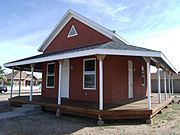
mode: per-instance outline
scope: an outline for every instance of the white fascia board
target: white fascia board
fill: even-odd
[[[20,66],[20,65],[33,64],[44,62],[53,61],[63,59],[67,59],[71,58],[82,57],[87,56],[100,54],[107,55],[114,55],[131,56],[138,56],[155,57],[160,57],[160,53],[159,52],[139,51],[120,50],[110,49],[90,49],[92,50],[88,50],[76,52],[61,54],[54,55],[52,56],[48,56],[40,58],[33,59],[27,60],[16,62],[15,62],[4,64],[5,67]]]
[[[28,60],[24,60],[17,62],[15,62],[4,64],[4,67],[21,66],[19,65],[34,64],[44,62],[59,60],[64,59],[79,57],[91,55],[95,55],[97,53],[96,49],[93,49],[91,50],[82,51],[78,52],[68,53],[50,56],[46,56],[41,58],[32,59]]]
[[[163,53],[161,53],[161,57],[170,67],[177,75],[178,73],[178,72],[167,58]]]
[[[86,18],[75,12],[71,10],[68,10],[67,12],[62,18],[59,22],[54,28],[48,36],[44,41],[40,47],[39,47],[38,51],[43,52],[49,45],[54,39],[58,34],[64,27],[69,21],[72,18],[74,18],[85,24],[90,27],[106,36],[111,39],[112,39],[114,35],[115,37],[115,33],[114,33],[102,26]]]
[[[161,55],[161,53],[160,52],[146,51],[139,51],[127,50],[123,50],[109,49],[98,49],[98,53],[100,54],[109,55],[115,55],[130,56],[140,56],[144,57],[142,56],[147,57],[160,57]]]

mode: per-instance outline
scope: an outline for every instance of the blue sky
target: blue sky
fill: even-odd
[[[177,69],[180,70],[179,49],[180,51],[180,4],[179,0],[117,0],[48,0],[2,0],[0,4],[0,65],[6,62],[38,54],[37,50],[43,41],[65,13],[69,8],[96,22],[112,30],[116,30],[119,35],[127,40],[132,44],[148,48],[153,49],[159,50],[165,53],[168,58]]]

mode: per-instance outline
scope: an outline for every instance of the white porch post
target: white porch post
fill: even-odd
[[[103,61],[105,57],[105,55],[97,55],[97,57],[99,61],[99,110],[103,110]]]
[[[12,68],[11,79],[11,87],[10,94],[10,98],[12,98],[13,85],[14,72],[14,67]]]
[[[170,78],[170,73],[168,73],[168,85],[169,97],[171,97],[171,91]]]
[[[31,103],[32,99],[33,87],[33,77],[34,69],[34,65],[31,65],[31,76],[30,89],[30,95],[29,100]]]
[[[59,117],[60,113],[60,110],[59,105],[61,105],[61,88],[62,78],[61,80],[62,76],[62,68],[63,60],[60,60],[59,63],[59,80],[58,93],[58,107],[56,112],[56,116]]]
[[[160,68],[159,70],[160,66],[158,63],[156,67],[157,67],[157,71],[158,85],[158,102],[160,105],[161,101],[161,90],[160,77]]]
[[[22,71],[20,69],[19,74],[20,72],[19,81],[19,91],[18,96],[20,96],[21,88],[21,75]]]
[[[150,64],[150,58],[146,58],[148,57],[144,58],[147,64],[146,67],[147,65],[147,84],[148,98],[148,109],[151,110],[151,77]]]
[[[164,68],[164,95],[165,93],[164,97],[165,95],[165,101],[167,98],[167,90],[166,77],[166,70]]]
[[[172,94],[174,94],[174,88],[173,79],[173,75],[172,73],[171,80],[171,84],[172,90]]]

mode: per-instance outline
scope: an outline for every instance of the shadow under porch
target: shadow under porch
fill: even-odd
[[[83,116],[92,118],[96,118],[98,119],[100,117],[105,120],[122,119],[150,119],[167,106],[174,100],[174,96],[168,97],[165,101],[164,94],[161,94],[162,99],[160,105],[158,102],[158,94],[153,93],[151,97],[151,99],[152,109],[148,110],[148,100],[147,98],[143,99],[133,102],[122,105],[123,104],[104,104],[104,110],[99,110],[98,107],[98,103],[96,103],[84,101],[73,100],[62,98],[62,104],[60,105],[57,104],[57,99],[49,98],[42,97],[41,95],[34,95],[31,102],[29,100],[29,96],[19,96],[9,99],[11,105],[21,106],[23,104],[34,104],[41,105],[42,109],[56,112],[55,111],[59,108],[62,114],[67,114],[79,116]]]

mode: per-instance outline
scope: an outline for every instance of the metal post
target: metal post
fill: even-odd
[[[10,98],[12,98],[13,87],[13,83],[14,73],[14,67],[12,68],[11,79],[11,87],[10,94]]]
[[[170,74],[168,74],[168,85],[169,97],[171,97],[171,92],[170,79]]]
[[[31,76],[30,89],[30,96],[29,100],[31,103],[32,99],[33,87],[33,77],[34,69],[34,65],[31,65]]]
[[[157,67],[157,71],[158,79],[158,102],[160,105],[161,101],[161,90],[160,77],[160,72],[159,67]]]
[[[21,75],[22,71],[20,69],[19,74],[20,72],[19,81],[19,91],[18,96],[20,96],[21,90]]]
[[[100,58],[99,63],[99,91],[100,89],[99,94],[99,110],[103,110],[103,62]]]
[[[166,70],[164,70],[164,95],[165,93],[164,97],[165,95],[165,101],[167,98],[167,90],[166,77]]]
[[[171,82],[172,90],[172,94],[174,94],[174,87],[173,78],[173,74],[171,77]]]
[[[150,63],[148,60],[147,65],[147,83],[148,97],[148,109],[151,110],[151,76],[150,67]]]

